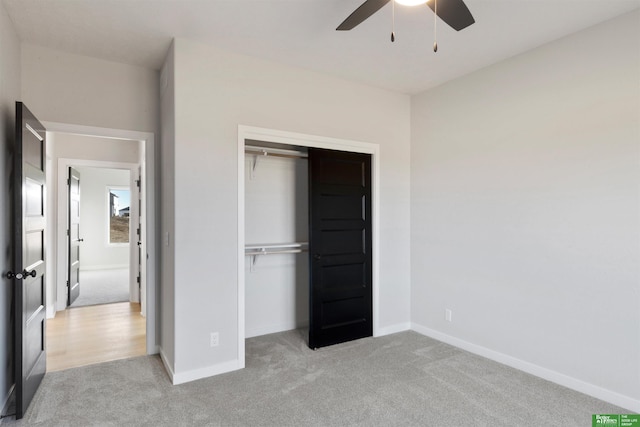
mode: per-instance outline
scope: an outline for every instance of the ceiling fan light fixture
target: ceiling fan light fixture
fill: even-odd
[[[415,6],[423,4],[425,4],[429,1],[427,0],[393,0],[397,3],[401,5],[408,6]]]

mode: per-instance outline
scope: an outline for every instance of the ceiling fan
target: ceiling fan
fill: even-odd
[[[436,16],[440,18],[455,30],[459,31],[473,24],[475,21],[472,15],[463,0],[367,0],[359,7],[340,24],[336,30],[341,31],[347,31],[356,27],[391,1],[410,6],[414,6],[426,3],[434,12]],[[395,36],[392,31],[391,41],[395,41]],[[434,50],[437,50],[437,45],[434,45]]]

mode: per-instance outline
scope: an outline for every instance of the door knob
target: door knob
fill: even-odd
[[[36,277],[37,273],[35,270],[33,270],[30,272],[29,272],[26,270],[24,270],[22,274],[25,279],[27,276]]]
[[[23,279],[23,274],[21,273],[13,273],[12,271],[8,271],[6,275],[7,278],[10,279],[14,279],[14,278],[19,280]]]
[[[21,273],[13,273],[12,271],[8,271],[6,275],[8,279],[16,279],[21,280],[29,276],[34,277],[36,277],[37,273],[34,269],[30,272],[29,273],[26,269]]]
[[[78,242],[82,242],[85,240],[82,238],[77,239]]]

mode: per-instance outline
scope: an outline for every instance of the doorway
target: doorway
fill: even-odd
[[[141,309],[138,281],[138,231],[139,214],[137,179],[138,164],[96,160],[62,158],[72,150],[76,153],[80,152],[77,144],[109,144],[112,158],[131,160],[137,159],[137,141],[107,141],[97,138],[57,133],[52,138],[54,145],[52,156],[57,158],[58,166],[57,211],[58,221],[57,233],[58,247],[57,260],[58,270],[56,316],[47,323],[47,359],[49,370],[57,370],[146,354],[145,343],[144,313]]]
[[[244,367],[246,327],[245,318],[245,245],[249,242],[245,242],[245,146],[252,141],[259,141],[270,145],[275,148],[279,146],[291,146],[332,150],[366,154],[371,155],[372,219],[371,229],[372,239],[371,283],[372,295],[372,322],[373,336],[378,336],[378,318],[379,314],[378,299],[378,235],[379,223],[378,216],[379,208],[378,204],[379,184],[379,146],[375,144],[280,131],[240,125],[238,130],[238,255],[238,356],[240,367]]]
[[[69,168],[67,191],[68,195],[68,216],[70,234],[67,239],[69,251],[68,259],[67,288],[68,294],[67,307],[72,308],[122,302],[139,302],[138,269],[137,233],[139,217],[137,200],[137,188],[130,186],[133,180],[132,171],[138,170],[135,164],[128,169],[121,169],[74,165]],[[65,189],[58,189],[60,195]]]
[[[126,343],[120,356],[114,353],[115,347],[99,349],[95,353],[112,354],[107,358],[86,361],[79,364],[94,363],[137,355],[157,353],[155,302],[155,251],[153,179],[154,171],[154,134],[54,123],[46,123],[52,146],[47,179],[52,190],[48,198],[50,208],[48,219],[54,226],[46,241],[51,260],[49,273],[47,313],[52,330],[48,337],[59,337],[59,330],[69,331],[76,327],[76,333],[85,334],[81,341],[89,342],[89,337],[96,337],[98,344],[116,341]],[[103,237],[92,238],[97,245],[125,252],[126,262],[98,256],[101,262],[91,261],[85,273],[85,280],[96,271],[117,270],[117,281],[122,285],[124,275],[126,301],[108,305],[78,304],[72,302],[68,310],[68,240],[66,233],[69,226],[67,213],[69,209],[67,189],[68,170],[72,166],[84,173],[101,172],[126,172],[126,182],[111,179],[96,196],[101,202],[100,213],[88,216],[101,219],[105,226],[89,225],[90,229],[99,229]],[[124,199],[121,189],[130,191],[127,203],[121,204],[116,212],[109,212],[111,194],[117,194]],[[123,242],[120,234],[110,227],[112,215],[120,225],[129,222],[129,242]],[[102,327],[107,331],[120,331],[119,336],[111,339],[98,330]],[[72,141],[66,151],[61,148],[65,139]],[[115,154],[114,147],[124,148],[119,159]],[[86,231],[84,236],[79,236],[82,244],[86,243]],[[90,328],[92,318],[101,320]],[[67,323],[57,330],[55,325]]]

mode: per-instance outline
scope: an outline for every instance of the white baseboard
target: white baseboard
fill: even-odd
[[[256,327],[257,328],[248,328],[245,334],[245,338],[249,338],[296,329],[308,327],[308,321],[300,320],[295,323],[284,323],[280,324]],[[374,336],[378,337],[395,333],[406,331],[411,329],[411,322],[405,322],[379,328],[375,331]]]
[[[287,323],[250,328],[246,330],[245,338],[250,338],[275,333],[308,327],[308,321],[304,320],[300,320],[295,323]],[[378,337],[395,333],[406,331],[411,329],[411,322],[405,322],[379,328],[375,331],[374,336]]]
[[[173,370],[163,350],[160,347],[159,352],[159,354],[162,362],[172,383],[173,383],[174,377],[175,375]]]
[[[406,331],[411,329],[411,322],[404,322],[388,326],[382,327],[378,327],[374,334],[375,337],[379,337],[400,332]]]
[[[269,334],[287,331],[302,328],[308,327],[308,320],[301,320],[294,322],[289,322],[258,327],[250,328],[245,329],[245,338],[250,338]]]
[[[159,352],[161,359],[173,385],[177,385],[200,379],[206,378],[244,368],[244,361],[236,360],[206,367],[179,373],[175,373],[162,349],[160,349]]]
[[[196,380],[210,377],[244,368],[244,364],[239,360],[233,360],[228,362],[218,364],[202,368],[179,373],[173,373],[172,380],[173,385],[181,384]]]
[[[574,390],[621,407],[629,410],[635,413],[640,413],[640,400],[614,392],[569,376],[531,363],[466,341],[412,322],[411,329],[421,334],[446,343],[503,364]]]

